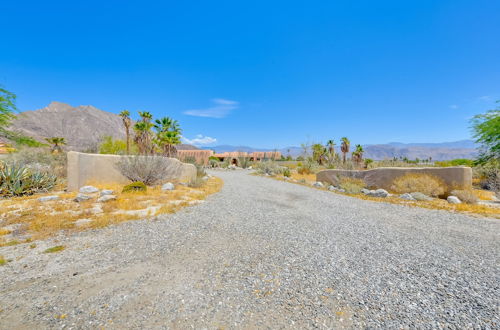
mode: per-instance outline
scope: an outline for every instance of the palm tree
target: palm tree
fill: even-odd
[[[52,137],[50,138],[46,138],[45,140],[51,144],[53,145],[51,149],[51,150],[53,153],[57,153],[62,152],[62,148],[61,146],[66,144],[65,138],[61,137]]]
[[[139,149],[140,154],[146,155],[152,152],[151,137],[151,130],[152,124],[144,121],[140,121],[134,125],[135,137],[135,141]]]
[[[122,119],[123,124],[125,128],[126,136],[126,150],[127,154],[130,154],[130,128],[131,124],[130,113],[128,110],[122,110],[119,115]]]
[[[343,163],[347,162],[346,161],[346,154],[349,153],[350,146],[350,142],[348,138],[346,137],[342,137],[341,140],[341,150],[343,154]]]
[[[316,143],[318,144],[313,144],[311,148],[313,152],[313,158],[319,165],[323,165],[325,158],[326,153],[326,149],[322,144]]]
[[[355,162],[359,164],[362,162],[363,158],[364,149],[363,148],[360,144],[358,144],[354,147],[356,148],[354,152],[352,153],[352,157]]]
[[[153,117],[153,116],[150,112],[144,111],[139,111],[139,115],[140,115],[142,121],[145,122],[150,123]]]
[[[181,131],[179,122],[168,117],[164,117],[155,121],[154,127],[157,132],[155,142],[159,147],[163,149],[163,152],[166,157],[176,157],[177,153],[177,150],[175,146],[181,143]]]

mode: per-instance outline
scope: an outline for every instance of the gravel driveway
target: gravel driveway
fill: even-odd
[[[124,328],[345,328],[375,327],[379,328],[435,328],[449,326],[453,328],[499,328],[499,221],[450,213],[361,200],[302,186],[249,175],[245,171],[213,172],[225,180],[224,189],[204,203],[155,220],[137,221],[42,242],[33,250],[29,244],[0,248],[0,254],[15,260],[0,268],[0,328]],[[43,254],[42,250],[57,244],[65,245],[67,249],[59,253]]]

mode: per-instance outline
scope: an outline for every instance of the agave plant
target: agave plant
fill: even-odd
[[[57,177],[51,174],[34,170],[22,165],[16,164],[10,164],[0,163],[0,197],[6,197],[28,195],[43,191],[47,191],[53,188],[57,181]]]

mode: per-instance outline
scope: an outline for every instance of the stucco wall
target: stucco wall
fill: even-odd
[[[90,154],[75,152],[72,151],[67,153],[68,161],[67,167],[68,187],[68,191],[75,191],[90,182],[116,183],[126,184],[131,182],[120,173],[116,166],[122,157],[127,156],[112,155]],[[164,158],[169,163],[168,176],[167,181],[188,182],[196,177],[196,167],[191,164],[185,164],[174,158]]]
[[[447,184],[449,189],[463,189],[472,187],[472,169],[468,167],[420,168],[411,168],[388,167],[362,171],[338,170],[325,170],[317,173],[317,181],[326,182],[334,185],[338,184],[339,177],[345,176],[363,179],[370,188],[381,188],[390,190],[393,180],[398,177],[410,173],[423,173],[433,175],[439,177]]]

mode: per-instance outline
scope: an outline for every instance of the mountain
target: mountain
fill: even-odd
[[[391,159],[394,157],[406,157],[410,159],[420,158],[421,159],[426,159],[430,157],[434,160],[447,160],[459,158],[475,158],[478,153],[476,144],[470,140],[462,140],[462,141],[435,143],[404,143],[392,142],[387,144],[367,145],[363,145],[365,152],[364,157],[378,160],[387,159]],[[248,152],[259,151],[272,151],[276,149],[261,149],[245,146],[220,145],[219,146],[203,148],[214,150],[215,152],[238,151]],[[290,155],[295,158],[303,153],[302,147],[286,147],[288,148],[277,149],[285,156]],[[337,152],[340,152],[339,147],[337,147]]]
[[[64,137],[67,143],[66,149],[71,150],[83,151],[88,150],[95,150],[104,136],[111,136],[117,139],[125,139],[125,132],[120,115],[98,109],[92,106],[81,105],[76,107],[60,102],[52,102],[46,107],[38,110],[22,112],[12,124],[9,129],[31,137],[41,142],[45,142],[45,138],[52,137]],[[180,145],[178,149],[198,149],[198,148],[188,145]]]

